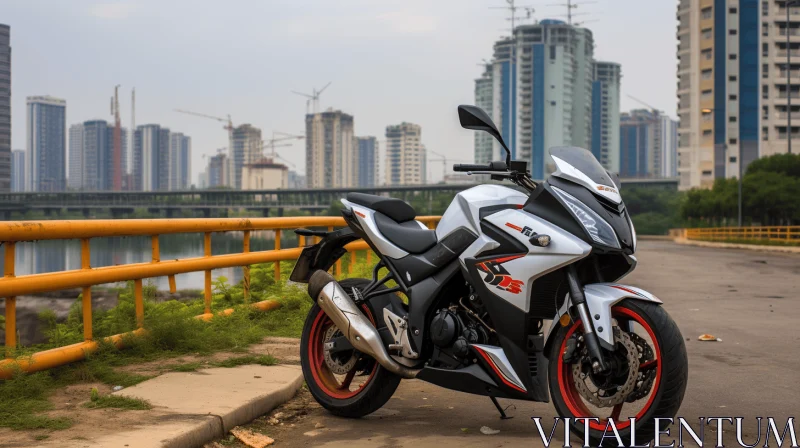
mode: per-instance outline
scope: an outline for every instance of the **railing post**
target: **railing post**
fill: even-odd
[[[155,263],[160,262],[160,257],[159,236],[154,234],[151,238],[152,254],[152,262]]]
[[[212,297],[211,284],[211,270],[205,270],[204,295],[205,309],[204,313],[208,315],[211,311],[210,309]],[[204,235],[204,257],[211,257],[211,233],[207,231]]]
[[[83,286],[82,295],[82,310],[83,318],[84,338],[87,342],[92,339],[92,304],[91,285]],[[86,270],[91,269],[90,260],[90,241],[87,237],[81,240],[81,269]]]
[[[5,356],[12,359],[16,346],[16,297],[5,297],[5,339],[6,351]],[[4,274],[6,278],[15,276],[15,241],[6,241],[5,254]]]
[[[281,246],[281,230],[276,228],[275,233],[275,237],[274,250],[280,250]],[[274,272],[274,278],[276,283],[280,281],[281,272],[280,267],[280,261],[275,261]]]
[[[134,279],[134,293],[135,311],[137,326],[137,328],[143,328],[144,324],[144,317],[143,294],[143,290],[142,279]]]
[[[243,293],[245,302],[250,302],[250,266],[246,264],[243,268]],[[245,230],[243,236],[243,253],[250,253],[250,230]]]
[[[366,262],[367,266],[370,266],[371,264],[372,252],[371,248],[368,248],[366,251]]]
[[[304,247],[305,245],[305,236],[303,235],[298,235],[298,247]]]

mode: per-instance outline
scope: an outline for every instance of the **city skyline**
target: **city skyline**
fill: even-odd
[[[180,2],[166,4],[157,19],[150,14],[155,2],[120,2],[112,5],[75,1],[68,8],[75,21],[63,21],[64,7],[55,3],[47,9],[20,2],[7,2],[0,6],[5,23],[11,24],[14,52],[13,147],[23,147],[24,119],[18,111],[25,96],[48,93],[69,100],[68,123],[96,118],[107,107],[109,94],[115,84],[121,84],[122,124],[129,125],[129,88],[137,87],[137,123],[167,123],[193,136],[192,182],[205,167],[202,155],[212,156],[217,148],[229,145],[225,129],[172,111],[180,107],[220,116],[231,115],[235,124],[250,122],[264,130],[302,133],[306,101],[291,94],[290,90],[310,91],[312,87],[333,81],[320,100],[323,109],[334,107],[359,117],[358,135],[382,135],[387,124],[411,120],[426,129],[426,145],[456,160],[471,157],[474,135],[459,128],[455,106],[473,101],[473,81],[482,71],[476,64],[488,56],[485,46],[507,32],[506,12],[489,10],[489,6],[504,6],[502,1],[475,1],[436,4],[392,1],[377,4],[349,1],[307,9],[288,5],[247,3],[239,6],[259,18],[259,27],[273,31],[244,32],[248,27],[229,27],[232,11],[212,4],[207,13],[191,13],[192,29],[174,39],[156,31],[138,40],[138,29],[151,28],[153,21],[169,20],[185,10]],[[674,90],[674,5],[642,5],[637,2],[602,2],[585,8],[597,14],[600,21],[588,25],[598,43],[595,59],[617,61],[626,68],[621,110],[637,107],[624,94],[636,95],[673,115],[676,105]],[[119,47],[112,56],[103,51],[104,71],[62,70],[59,77],[47,76],[55,65],[66,63],[58,53],[63,46],[75,46],[78,41],[85,50],[70,67],[97,67],[102,48]],[[250,71],[229,70],[226,64],[211,64],[207,61],[255,52],[263,55]],[[302,142],[278,151],[304,173]],[[217,19],[224,23],[225,44],[211,41],[203,34],[218,27]],[[563,7],[540,7],[535,15],[539,20],[564,14]],[[649,45],[630,38],[628,32],[660,36]],[[158,61],[171,76],[165,77],[143,69]],[[37,33],[64,36],[47,47]],[[372,56],[368,61],[357,61],[365,51]],[[103,33],[102,43],[86,39]],[[288,37],[292,40],[291,48],[281,48]],[[262,20],[275,21],[274,27],[263,26]],[[192,40],[201,37],[202,52]],[[659,55],[645,62],[649,52]],[[651,89],[652,84],[661,84],[664,89]],[[441,175],[433,170],[434,181]]]

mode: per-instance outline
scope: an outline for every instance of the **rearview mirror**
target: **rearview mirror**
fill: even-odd
[[[507,153],[506,162],[510,166],[511,156],[510,151],[503,139],[501,134],[489,116],[480,107],[469,105],[460,105],[458,108],[458,113],[461,126],[466,129],[476,130],[488,132],[500,143]]]

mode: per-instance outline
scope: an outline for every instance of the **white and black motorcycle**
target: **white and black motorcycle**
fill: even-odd
[[[545,182],[533,183],[524,161],[513,161],[493,121],[477,106],[458,107],[462,127],[491,133],[507,151],[506,161],[479,165],[455,165],[453,169],[512,181],[525,192],[490,183],[458,192],[434,231],[417,221],[412,207],[399,199],[358,193],[348,193],[342,213],[349,227],[330,232],[296,229],[299,235],[322,237],[320,242],[303,250],[290,279],[307,283],[310,296],[316,301],[307,318],[301,341],[301,364],[310,392],[321,405],[338,416],[361,417],[378,409],[389,400],[402,378],[416,378],[453,390],[489,396],[505,418],[495,397],[554,403],[558,414],[571,419],[572,429],[583,436],[585,421],[573,419],[590,416],[590,436],[597,446],[610,418],[624,439],[628,436],[635,417],[637,440],[651,440],[657,417],[674,417],[681,404],[688,380],[688,360],[681,332],[655,296],[639,288],[615,283],[635,268],[636,233],[620,195],[618,177],[605,170],[588,150],[572,147],[553,148],[550,152],[556,170]],[[327,271],[345,253],[344,244],[363,238],[380,258],[370,279],[350,279],[337,282]]]

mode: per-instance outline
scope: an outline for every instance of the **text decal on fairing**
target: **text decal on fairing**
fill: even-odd
[[[516,294],[520,293],[524,283],[520,280],[513,279],[508,271],[501,264],[525,256],[523,255],[515,255],[484,261],[477,264],[478,269],[486,274],[483,280],[488,284],[511,293]]]
[[[521,233],[526,236],[531,236],[532,234],[533,229],[527,226],[523,227],[520,227],[511,223],[507,222],[506,226],[511,228]]]

